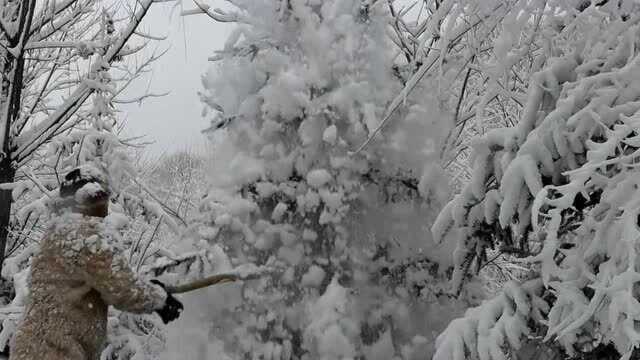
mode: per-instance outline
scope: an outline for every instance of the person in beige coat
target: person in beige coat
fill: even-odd
[[[103,176],[94,168],[85,166],[74,170],[67,175],[60,188],[60,195],[64,204],[62,212],[54,221],[46,236],[42,239],[39,253],[32,259],[30,281],[30,297],[21,322],[10,346],[10,360],[99,360],[106,339],[107,315],[109,304],[122,311],[136,313],[148,313],[157,312],[165,323],[177,318],[183,308],[180,302],[164,290],[164,285],[156,280],[148,281],[144,280],[131,270],[127,262],[111,241],[112,235],[102,222],[108,211],[109,193]]]

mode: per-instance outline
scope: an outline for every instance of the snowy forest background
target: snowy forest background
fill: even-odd
[[[171,118],[173,122],[201,121],[209,144],[205,151],[181,151],[149,158],[144,139],[127,136],[122,115],[128,105],[164,95],[146,89],[132,95],[129,89],[144,80],[163,51],[146,51],[166,40],[139,27],[150,8],[163,0],[0,0],[0,249],[1,269],[0,348],[6,348],[24,305],[29,264],[55,205],[60,176],[78,164],[95,163],[108,170],[114,194],[107,222],[119,235],[133,269],[173,284],[250,264],[269,267],[270,273],[260,279],[221,285],[182,296],[186,309],[180,321],[165,327],[157,317],[112,312],[109,324],[109,343],[101,359],[369,359],[637,359],[640,342],[640,173],[640,2],[633,0],[226,0],[222,9],[216,1],[195,0],[174,3],[185,19],[196,16],[233,27],[222,49],[212,49],[199,93],[204,119]]]

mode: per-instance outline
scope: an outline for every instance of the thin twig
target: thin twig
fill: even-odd
[[[156,235],[160,225],[161,224],[163,215],[161,215],[158,220],[157,224],[156,224],[153,232],[149,240],[146,244],[145,248],[140,253],[138,262],[136,268],[136,272],[139,272],[144,260],[144,256],[148,250],[155,236]]]
[[[52,198],[52,195],[51,195],[49,190],[37,180],[34,175],[31,174],[27,171],[25,171],[23,170],[24,175],[32,181],[48,198]]]

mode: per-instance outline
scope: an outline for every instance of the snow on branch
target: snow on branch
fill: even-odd
[[[35,17],[37,19],[32,25],[30,29],[30,34],[35,34],[41,31],[44,25],[51,22],[55,17],[69,8],[73,5],[77,5],[78,0],[64,0],[60,2],[53,2],[51,6],[43,8],[40,14]]]
[[[114,99],[112,102],[116,104],[121,104],[140,103],[146,99],[151,98],[155,98],[167,96],[171,93],[167,91],[168,92],[156,93],[148,93],[134,98],[124,99]]]
[[[43,49],[50,48],[77,48],[89,46],[92,47],[103,47],[107,44],[102,44],[96,43],[92,44],[88,42],[84,42],[82,43],[78,42],[66,41],[34,41],[36,42],[31,42],[26,45],[24,49],[27,50]]]
[[[186,10],[182,11],[180,15],[184,16],[200,14],[205,14],[214,20],[220,22],[241,22],[242,18],[238,13],[234,12],[226,12],[218,8],[216,8],[212,11],[209,10],[210,6],[202,3],[197,0],[192,0],[197,7],[196,9]]]
[[[539,57],[540,70],[531,76],[526,100],[516,127],[492,129],[473,142],[471,182],[442,210],[431,230],[437,241],[453,241],[457,244],[454,256],[454,288],[458,290],[475,262],[477,269],[487,247],[520,247],[529,262],[538,266],[542,282],[555,296],[547,320],[547,340],[556,339],[570,355],[575,352],[578,339],[586,336],[598,343],[613,344],[620,353],[628,355],[640,345],[640,334],[632,324],[640,320],[640,304],[637,299],[637,287],[639,283],[637,249],[640,244],[640,175],[637,170],[640,152],[640,57],[635,49],[640,47],[640,16],[612,20],[605,11],[581,13],[573,31],[590,32],[590,47],[574,44],[555,57]],[[483,359],[501,358],[496,349]],[[440,360],[457,355],[443,350]],[[469,338],[480,334],[464,333]]]
[[[20,136],[17,140],[18,147],[14,155],[17,162],[22,163],[42,145],[48,141],[57,134],[75,112],[96,89],[90,86],[85,82],[81,82],[74,92],[54,112],[35,129]],[[151,6],[155,2],[152,0],[139,1],[138,10],[133,14],[128,25],[122,31],[117,39],[109,48],[101,60],[93,63],[89,73],[94,73],[100,69],[104,63],[110,63],[121,56],[121,52],[129,39],[133,34]]]
[[[152,40],[166,40],[168,37],[168,35],[161,36],[157,36],[145,33],[138,30],[133,33],[138,36]]]
[[[387,108],[384,116],[376,128],[372,129],[368,137],[351,155],[356,155],[363,151],[376,137],[392,118],[392,115],[405,103],[408,96],[430,70],[438,63],[442,61],[448,52],[456,43],[456,41],[469,31],[485,21],[499,21],[499,17],[493,14],[486,15],[478,19],[471,23],[461,22],[455,29],[450,29],[446,36],[449,40],[442,45],[437,51],[431,51],[426,59],[421,60],[422,65],[418,69],[407,82],[405,86],[402,90],[392,101]],[[499,4],[494,8],[494,12],[499,10],[504,4]],[[443,18],[448,11],[442,13]],[[412,60],[417,61],[417,57]],[[470,58],[475,55],[469,55]],[[487,28],[491,29],[492,25]],[[426,42],[426,37],[423,42]]]
[[[511,281],[506,284],[500,294],[476,307],[468,309],[463,317],[453,320],[445,330],[436,340],[436,352],[432,360],[463,360],[468,359],[491,360],[503,360],[509,358],[509,352],[505,353],[505,348],[509,347],[513,349],[520,348],[523,338],[530,333],[529,324],[530,320],[540,323],[544,321],[544,316],[548,311],[548,304],[540,297],[543,287],[542,281],[538,279],[519,284]]]

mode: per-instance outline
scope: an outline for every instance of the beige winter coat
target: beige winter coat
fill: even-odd
[[[126,261],[117,249],[111,246],[113,236],[102,223],[103,219],[75,214],[67,214],[61,216],[51,227],[49,235],[42,240],[39,254],[34,257],[31,268],[30,297],[22,322],[16,331],[10,351],[10,360],[91,360],[98,359],[103,348],[106,335],[108,305],[112,305],[120,310],[137,313],[149,313],[164,306],[166,294],[161,287],[141,280],[129,267]]]

